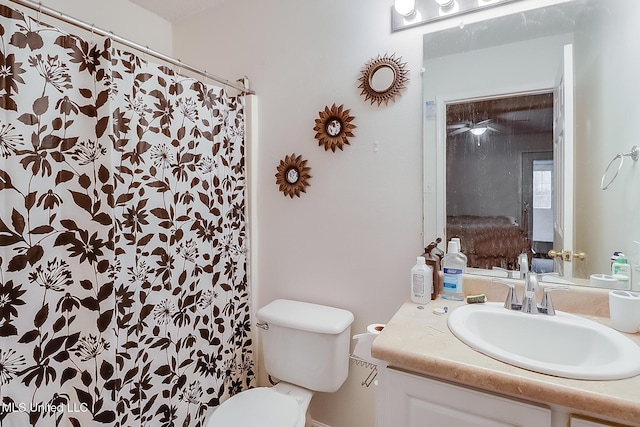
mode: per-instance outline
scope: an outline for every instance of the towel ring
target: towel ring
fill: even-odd
[[[611,160],[602,176],[601,181],[601,189],[604,190],[608,189],[617,177],[617,176],[621,169],[624,162],[624,157],[631,157],[632,161],[637,161],[639,157],[639,150],[638,146],[633,146],[630,152],[626,153],[619,153]],[[611,167],[618,159],[620,160],[617,168],[615,172],[609,181],[605,184],[605,178]]]

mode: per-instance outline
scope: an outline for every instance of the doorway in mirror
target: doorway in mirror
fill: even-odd
[[[485,269],[500,268],[511,270],[518,270],[518,256],[525,252],[533,269],[542,272],[553,271],[553,260],[548,259],[547,252],[553,244],[553,94],[549,92],[498,96],[494,98],[470,99],[446,103],[446,238],[459,237],[463,251],[469,259],[469,267]]]

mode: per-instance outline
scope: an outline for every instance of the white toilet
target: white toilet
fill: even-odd
[[[304,427],[308,407],[314,392],[335,392],[342,386],[348,374],[349,361],[350,327],[354,319],[351,312],[336,308],[297,301],[278,299],[257,311],[258,326],[262,328],[262,351],[266,373],[281,381],[273,387],[261,387],[247,390],[232,397],[220,405],[210,416],[205,427]]]

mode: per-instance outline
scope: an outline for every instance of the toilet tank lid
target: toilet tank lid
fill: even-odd
[[[342,309],[321,305],[297,301],[282,299],[277,299],[258,310],[257,317],[261,321],[284,327],[318,333],[331,334],[339,334],[352,324],[354,318],[353,314],[349,311]]]

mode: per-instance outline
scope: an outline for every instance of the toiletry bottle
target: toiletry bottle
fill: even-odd
[[[460,238],[456,237],[449,239],[457,243],[458,252],[461,257],[464,260],[465,268],[468,264],[468,260],[467,256],[463,253],[463,248],[462,250],[461,242]]]
[[[466,257],[460,255],[458,244],[456,241],[452,240],[448,242],[447,253],[442,260],[443,274],[443,298],[451,300],[464,300],[463,283],[463,274],[466,270]]]
[[[437,237],[436,241],[430,243],[425,249],[423,256],[426,260],[426,264],[431,267],[433,288],[431,295],[431,300],[435,300],[442,291],[442,284],[440,278],[440,262],[443,251],[436,246],[443,240]]]
[[[626,289],[630,289],[629,285],[631,277],[631,265],[627,263],[627,259],[623,257],[619,257],[613,262],[611,271],[613,277],[616,278],[622,287]]]
[[[414,303],[423,304],[430,302],[433,289],[433,284],[432,280],[433,274],[430,266],[427,265],[424,257],[418,256],[416,265],[411,270],[411,299]]]

